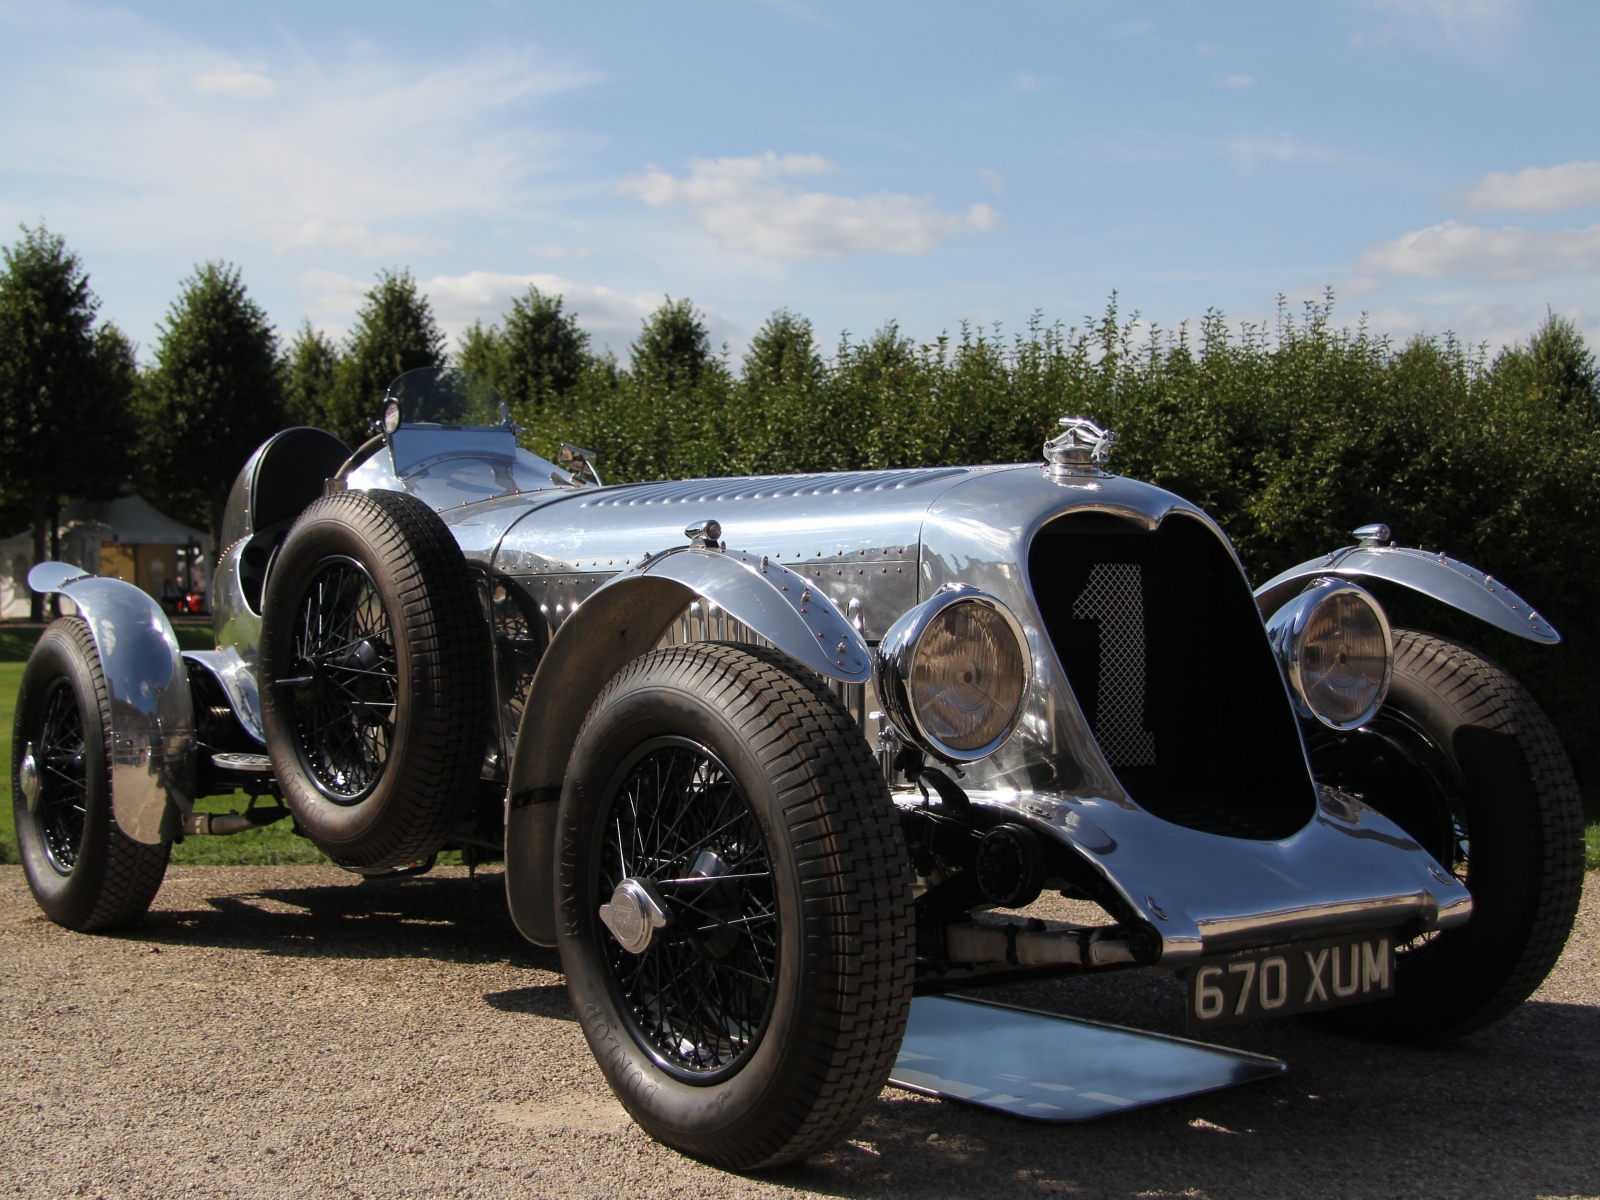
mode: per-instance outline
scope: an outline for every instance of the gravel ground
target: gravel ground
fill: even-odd
[[[446,872],[403,882],[364,883],[329,867],[173,868],[147,923],[126,936],[76,936],[39,916],[18,867],[0,868],[0,1148],[0,1190],[28,1197],[693,1196],[967,1197],[1060,1194],[1143,1197],[1320,1196],[1600,1196],[1600,875],[1590,875],[1578,931],[1551,979],[1532,1001],[1496,1027],[1446,1049],[1396,1049],[1338,1038],[1290,1022],[1232,1030],[1227,1042],[1288,1059],[1291,1073],[1273,1081],[1079,1126],[1045,1126],[887,1089],[848,1144],[799,1166],[751,1177],[718,1172],[655,1144],[630,1124],[610,1096],[574,1022],[555,955],[523,944],[506,919],[499,875]],[[1007,989],[1005,999],[1169,1032],[1181,1029],[1183,995],[1169,977],[1126,976]]]

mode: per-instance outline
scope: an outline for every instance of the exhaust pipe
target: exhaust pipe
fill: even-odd
[[[270,824],[291,814],[286,807],[252,808],[243,813],[211,814],[192,813],[183,818],[183,833],[187,836],[224,836],[245,832]]]
[[[1004,963],[1020,966],[1082,965],[1094,967],[1136,963],[1136,956],[1118,928],[1052,927],[1043,921],[1029,920],[1026,924],[965,922],[948,925],[945,930],[947,955],[951,961],[963,963]]]

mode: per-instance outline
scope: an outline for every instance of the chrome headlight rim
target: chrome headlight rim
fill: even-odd
[[[1267,622],[1268,636],[1281,667],[1297,712],[1303,717],[1314,719],[1326,727],[1342,732],[1356,729],[1371,721],[1385,702],[1393,678],[1394,644],[1392,629],[1382,605],[1371,592],[1357,584],[1337,577],[1324,576],[1312,580],[1300,594],[1279,609]],[[1375,617],[1382,634],[1384,653],[1384,671],[1373,703],[1356,718],[1339,721],[1318,710],[1309,696],[1303,673],[1303,649],[1305,635],[1315,613],[1324,604],[1341,596],[1353,596],[1367,606]]]
[[[899,736],[944,763],[958,766],[975,762],[994,754],[1011,739],[1022,719],[1032,687],[1034,670],[1028,640],[1015,614],[999,599],[967,584],[949,583],[942,586],[932,597],[905,613],[890,627],[875,653],[875,686],[886,718]],[[977,604],[999,616],[1015,640],[1022,669],[1021,689],[1015,709],[1000,734],[986,744],[969,750],[950,746],[930,731],[921,719],[911,698],[910,682],[920,640],[936,619],[948,609],[958,604]]]

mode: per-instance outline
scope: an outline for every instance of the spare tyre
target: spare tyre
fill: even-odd
[[[274,770],[300,830],[341,866],[370,869],[399,868],[436,851],[468,809],[484,760],[491,708],[490,651],[487,627],[468,566],[449,529],[431,508],[407,494],[378,490],[338,492],[312,502],[293,525],[267,580],[261,631],[260,678],[264,734]]]

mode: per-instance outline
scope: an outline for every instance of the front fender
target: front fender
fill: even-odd
[[[1528,603],[1498,580],[1467,564],[1438,553],[1392,546],[1363,545],[1346,548],[1295,566],[1264,583],[1254,594],[1263,617],[1269,617],[1315,578],[1331,576],[1353,580],[1373,578],[1400,584],[1476,617],[1501,630],[1544,644],[1557,644],[1562,638]]]
[[[652,558],[601,586],[562,623],[536,669],[520,724],[510,775],[506,816],[506,886],[513,919],[524,936],[539,945],[555,945],[554,867],[553,854],[556,809],[568,760],[583,720],[606,683],[626,664],[651,650],[688,603],[698,599],[715,605],[809,669],[847,683],[865,683],[871,675],[871,654],[859,633],[818,588],[809,587],[804,577],[749,553],[682,547]]]
[[[119,579],[84,575],[78,567],[53,562],[36,565],[28,576],[29,587],[38,592],[63,594],[73,602],[91,630],[111,699],[112,783],[113,814],[122,833],[136,841],[154,846],[176,831],[176,817],[193,809],[195,725],[191,695],[177,640],[163,609],[143,591]]]

